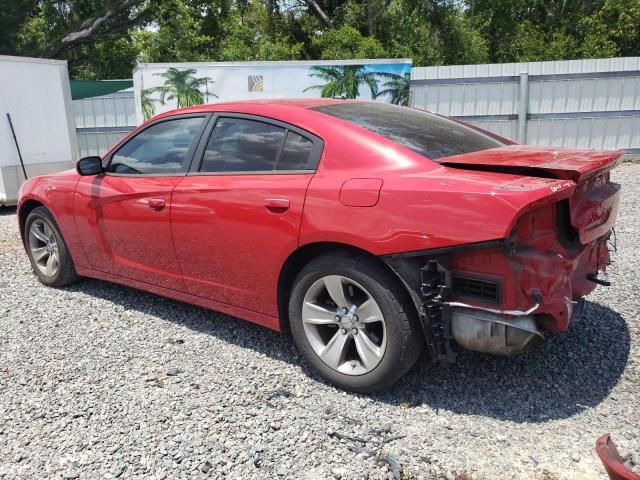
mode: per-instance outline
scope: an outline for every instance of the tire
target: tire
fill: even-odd
[[[358,392],[370,392],[383,389],[394,383],[414,365],[424,348],[424,338],[415,309],[406,291],[395,276],[374,259],[338,252],[323,255],[309,262],[297,276],[289,300],[289,316],[292,335],[299,352],[325,380],[347,390]],[[341,310],[333,298],[340,289],[337,285],[341,285],[348,311]],[[333,324],[330,318],[337,312]],[[358,318],[359,311],[366,318]],[[374,319],[381,315],[381,323]],[[342,351],[339,356],[333,352]],[[374,299],[373,304],[367,300]]]
[[[42,284],[53,287],[62,287],[73,283],[79,280],[73,261],[55,220],[49,211],[44,207],[38,207],[30,212],[25,223],[24,242],[34,272]],[[51,261],[51,269],[49,269],[49,261],[53,256],[57,261]]]

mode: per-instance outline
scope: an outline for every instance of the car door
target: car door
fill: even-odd
[[[276,317],[277,282],[280,269],[287,256],[296,249],[306,190],[320,158],[323,146],[321,139],[295,127],[262,117],[222,114],[217,116],[204,136],[193,163],[193,169],[174,189],[172,208],[172,231],[178,260],[187,289],[192,294]]]
[[[104,174],[82,177],[76,188],[74,198],[77,229],[85,252],[93,269],[168,288],[181,290],[185,289],[173,246],[170,224],[171,206],[171,193],[178,182],[186,175],[196,147],[210,114],[173,116],[164,118],[147,126],[135,134],[104,159],[106,165]]]

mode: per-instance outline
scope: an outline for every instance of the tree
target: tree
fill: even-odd
[[[0,54],[67,59],[72,77],[89,79],[104,78],[130,78],[138,52],[131,40],[132,31],[151,20],[155,11],[156,2],[143,0],[0,0]]]
[[[581,26],[586,29],[586,40],[591,48],[583,51],[584,57],[601,56],[638,56],[640,52],[640,0],[604,0],[601,7],[590,16],[584,19]]]
[[[155,113],[155,103],[160,101],[152,97],[156,90],[155,88],[150,88],[148,89],[143,89],[141,92],[141,105],[142,109],[145,119],[151,118]]]
[[[314,0],[302,0],[310,9],[320,20],[324,25],[326,27],[330,29],[334,29],[334,25],[332,21],[319,4],[319,3]]]
[[[151,9],[136,9],[146,0],[110,0],[103,3],[103,7],[77,25],[73,25],[64,36],[53,43],[41,55],[46,58],[53,58],[68,49],[81,44],[94,43],[99,36],[103,38],[108,35],[127,30],[140,23],[149,13]]]
[[[349,65],[343,66],[323,65],[311,67],[312,72],[310,76],[320,78],[326,82],[322,85],[315,85],[307,88],[303,91],[314,90],[320,90],[322,97],[344,97],[350,99],[355,99],[360,95],[359,89],[360,85],[364,85],[368,87],[372,98],[375,98],[378,92],[378,85],[375,72],[366,71],[366,67],[362,65]]]
[[[165,79],[164,85],[149,90],[160,93],[160,101],[164,106],[167,100],[176,100],[177,106],[179,108],[202,104],[204,103],[204,97],[201,87],[207,88],[208,84],[213,82],[210,78],[206,77],[195,78],[196,69],[189,69],[181,70],[171,67],[166,71],[157,75]],[[217,95],[207,91],[208,96],[212,96],[217,98]]]
[[[370,58],[382,58],[386,57],[386,51],[384,47],[376,38],[364,36],[357,30],[350,26],[346,25],[336,29],[327,31],[314,35],[312,42],[314,46],[319,52],[320,59],[347,59]]]
[[[403,75],[391,74],[393,73],[378,72],[377,76],[390,80],[382,85],[383,90],[378,92],[375,98],[379,98],[388,95],[393,104],[406,106],[409,104],[410,88],[410,73],[406,73]]]
[[[0,0],[0,54],[67,59],[72,78],[100,79],[129,77],[137,62],[349,59],[366,58],[411,58],[416,66],[624,56],[640,56],[640,0]]]

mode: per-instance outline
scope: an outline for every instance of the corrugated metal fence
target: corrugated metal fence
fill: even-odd
[[[640,57],[606,59],[412,68],[410,105],[457,118],[523,143],[597,149],[624,149],[633,154],[640,154]]]
[[[133,89],[131,89],[107,95],[73,101],[79,153],[80,157],[92,155],[102,155],[119,139],[134,128],[136,124],[136,119]]]

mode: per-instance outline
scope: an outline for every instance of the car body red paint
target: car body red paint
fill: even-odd
[[[491,307],[506,310],[526,310],[538,301],[541,325],[552,331],[567,330],[573,303],[596,287],[586,274],[596,274],[610,263],[606,242],[618,212],[619,186],[609,181],[609,172],[621,158],[623,152],[597,152],[512,145],[432,161],[398,143],[353,124],[310,108],[342,102],[316,99],[209,104],[161,114],[150,122],[177,115],[204,113],[253,115],[291,124],[322,139],[324,146],[316,172],[253,174],[151,176],[79,175],[73,171],[29,179],[20,190],[19,213],[38,203],[48,207],[58,224],[80,275],[113,281],[228,313],[274,329],[281,329],[278,295],[279,278],[286,261],[300,249],[313,245],[347,245],[378,257],[447,255],[453,272],[500,279],[500,303]],[[567,205],[566,220],[577,237],[564,243],[559,232],[559,204]],[[116,145],[104,158],[145,127],[146,123]],[[468,300],[471,305],[484,305],[480,300]]]
[[[597,439],[595,447],[596,452],[602,463],[608,475],[611,480],[640,480],[640,476],[624,465],[625,460],[619,453],[615,444],[608,433]]]

